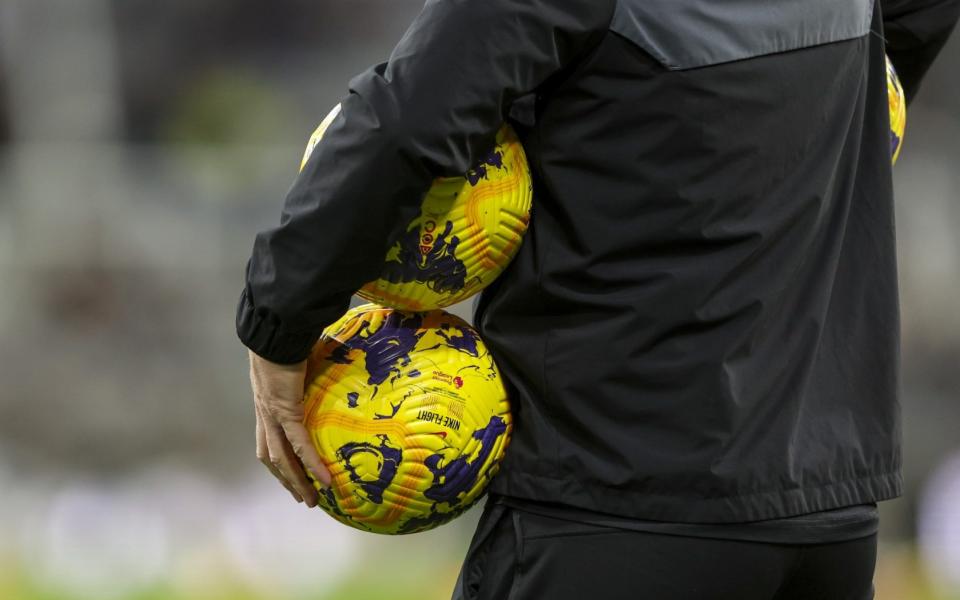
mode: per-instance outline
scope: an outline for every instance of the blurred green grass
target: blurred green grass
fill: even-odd
[[[435,567],[419,563],[409,555],[402,562],[386,567],[381,560],[374,560],[346,574],[331,587],[314,591],[288,592],[275,589],[261,589],[242,583],[238,574],[227,571],[211,572],[208,579],[200,585],[185,586],[173,581],[156,584],[138,591],[123,594],[75,592],[57,587],[53,584],[32,579],[27,568],[8,557],[0,561],[0,600],[152,600],[448,600],[458,572],[450,563]],[[877,600],[960,600],[960,590],[939,590],[927,579],[916,547],[911,545],[889,545],[881,548],[875,580]]]
[[[385,600],[449,600],[457,575],[457,569],[449,564],[434,569],[416,564],[413,558],[385,569],[381,561],[375,560],[344,576],[327,589],[294,592],[277,589],[268,589],[243,583],[238,573],[218,569],[208,573],[209,579],[201,583],[184,584],[173,581],[161,582],[135,591],[121,593],[64,590],[63,584],[40,581],[32,577],[28,569],[8,557],[0,563],[0,599],[5,600]]]

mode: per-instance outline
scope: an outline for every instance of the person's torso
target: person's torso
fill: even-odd
[[[767,3],[623,2],[606,37],[581,61],[514,106],[513,118],[535,173],[534,217],[517,259],[478,302],[475,320],[505,375],[516,415],[516,433],[492,490],[509,496],[550,501],[629,517],[686,522],[738,522],[789,516],[879,500],[899,493],[897,378],[898,318],[884,58],[879,38],[868,34],[872,4],[812,1],[766,10]],[[738,29],[728,21],[737,14],[754,16]],[[673,17],[653,22],[658,10]]]

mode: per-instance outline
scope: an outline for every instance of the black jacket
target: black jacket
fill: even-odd
[[[463,173],[488,150],[503,119],[512,121],[526,148],[535,178],[534,216],[519,255],[476,305],[475,322],[505,375],[517,417],[514,438],[493,491],[637,518],[690,522],[730,522],[782,517],[897,496],[901,484],[897,393],[898,310],[884,51],[879,10],[870,1],[800,0],[776,4],[761,0],[430,0],[387,61],[354,79],[337,118],[288,194],[280,227],[258,235],[237,316],[238,335],[254,352],[280,363],[304,359],[322,329],[344,313],[354,290],[377,275],[388,247],[415,213],[434,177]],[[891,56],[911,97],[958,16],[958,0],[884,2]]]

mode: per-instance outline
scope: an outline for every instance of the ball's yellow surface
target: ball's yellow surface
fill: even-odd
[[[305,424],[318,451],[333,476],[332,488],[320,491],[320,507],[342,523],[371,532],[390,534],[412,533],[433,528],[458,516],[481,496],[497,468],[511,437],[512,423],[506,392],[496,365],[476,332],[460,318],[440,310],[423,313],[406,313],[372,304],[353,309],[326,330],[309,359],[305,403]]]
[[[906,125],[906,101],[902,86],[892,63],[888,57],[886,61],[887,69],[887,85],[890,121],[890,128],[892,160],[895,164],[899,156]]]
[[[436,179],[422,202],[420,214],[405,227],[404,233],[388,251],[379,278],[364,285],[357,294],[372,302],[404,310],[423,311],[449,306],[473,296],[487,286],[501,273],[516,254],[529,223],[533,192],[531,175],[524,150],[512,129],[505,124],[497,136],[495,146],[484,159],[464,176]],[[311,137],[301,164],[301,169],[340,110],[339,104],[324,120]]]

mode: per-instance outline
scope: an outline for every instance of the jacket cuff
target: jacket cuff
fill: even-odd
[[[280,364],[294,364],[307,359],[320,336],[320,333],[297,331],[298,332],[283,331],[281,322],[264,311],[256,311],[245,289],[241,295],[236,314],[236,331],[241,342],[257,355],[272,362]]]

